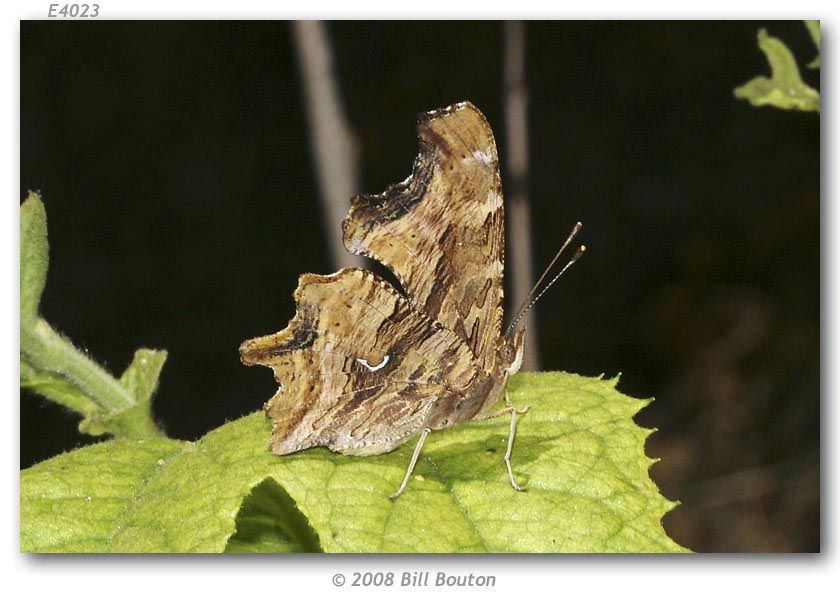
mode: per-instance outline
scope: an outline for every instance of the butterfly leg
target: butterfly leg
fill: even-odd
[[[513,488],[518,491],[525,491],[516,481],[512,469],[510,460],[516,428],[516,418],[519,411],[510,404],[508,409],[511,417],[510,424],[508,444],[504,458],[509,476],[510,482]],[[529,407],[527,407],[521,411],[523,413],[527,411]],[[508,401],[506,393],[506,404]]]
[[[504,458],[512,487],[518,491],[526,491],[516,481],[512,469],[510,460],[516,429],[517,414],[523,414],[529,410],[529,406],[519,410],[510,403],[509,392],[505,389],[505,396],[504,400],[507,407],[491,414],[477,417],[482,420],[495,418],[509,413],[511,417],[508,444]]]
[[[431,428],[423,428],[421,435],[415,448],[403,480],[396,492],[389,496],[390,499],[394,500],[401,495],[405,488],[414,469],[424,442],[426,437],[430,432]]]
[[[480,414],[474,417],[475,420],[484,420],[493,419],[508,414],[512,411],[514,411],[518,414],[524,414],[530,409],[530,405],[520,409],[516,409],[511,403],[509,397],[509,392],[505,389],[505,394],[504,401],[506,405],[506,408],[500,410],[489,414]]]

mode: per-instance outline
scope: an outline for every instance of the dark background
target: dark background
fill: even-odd
[[[819,115],[752,107],[732,97],[733,88],[769,70],[754,38],[760,26],[784,40],[803,64],[816,53],[802,22],[603,23],[531,23],[526,27],[533,243],[537,265],[546,264],[572,223],[581,219],[590,253],[538,306],[542,367],[591,375],[623,373],[619,390],[657,400],[636,419],[660,430],[648,440],[647,454],[663,458],[651,471],[666,496],[683,501],[664,521],[675,540],[697,551],[819,551],[820,289]],[[138,346],[165,348],[170,352],[155,403],[155,415],[170,436],[189,439],[260,407],[276,388],[268,369],[248,369],[239,364],[237,348],[243,339],[283,328],[294,311],[291,295],[300,272],[329,273],[299,71],[288,23],[22,22],[21,27],[21,201],[29,189],[42,191],[49,219],[51,265],[42,307],[44,317],[115,372],[121,372]],[[408,175],[416,150],[415,113],[468,99],[482,109],[495,130],[503,163],[506,150],[502,96],[502,25],[494,22],[344,23],[329,25],[345,107],[361,147],[362,191],[377,192]],[[76,432],[77,419],[34,395],[21,393],[21,467],[94,440]],[[818,87],[819,71],[803,70],[806,81]]]

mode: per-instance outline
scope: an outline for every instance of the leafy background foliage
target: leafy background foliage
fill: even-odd
[[[760,76],[735,89],[734,93],[737,98],[745,99],[755,106],[763,106],[767,105],[782,109],[792,109],[806,111],[820,111],[820,93],[803,82],[794,55],[782,41],[769,35],[764,28],[758,31],[758,46],[767,57],[771,70],[771,77]],[[817,56],[808,64],[808,68],[817,68],[821,65],[820,54],[820,28],[819,21],[804,21],[817,50]]]
[[[407,491],[396,502],[387,498],[400,482],[413,446],[409,443],[389,454],[367,458],[347,457],[319,448],[280,458],[267,452],[270,422],[259,412],[221,426],[194,443],[167,439],[154,426],[149,405],[166,355],[143,349],[118,381],[87,358],[37,316],[38,297],[46,279],[47,254],[46,217],[40,197],[33,193],[21,207],[21,384],[82,415],[82,425],[89,433],[113,435],[114,439],[59,455],[21,472],[21,550],[27,552],[678,552],[685,550],[665,535],[660,519],[676,504],[663,498],[647,473],[654,460],[645,455],[644,444],[650,431],[636,426],[632,417],[649,402],[626,397],[615,390],[616,381],[557,373],[521,374],[510,381],[513,404],[533,406],[520,421],[513,458],[518,478],[529,490],[523,493],[512,490],[502,461],[507,439],[507,420],[472,422],[431,435]]]

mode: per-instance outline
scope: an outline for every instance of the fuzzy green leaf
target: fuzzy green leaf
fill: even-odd
[[[231,553],[323,552],[317,533],[311,527],[305,515],[298,510],[294,501],[288,494],[274,479],[268,478],[251,490],[250,494],[246,497],[236,518],[235,533],[227,543],[226,552]]]
[[[319,448],[279,458],[266,450],[271,424],[258,412],[225,425],[196,442],[164,457],[163,464],[136,477],[137,487],[120,496],[124,510],[108,519],[93,519],[102,524],[97,552],[235,552],[258,551],[401,552],[673,552],[685,550],[666,536],[661,524],[662,516],[676,504],[663,498],[647,473],[653,461],[644,454],[644,442],[650,431],[636,426],[631,417],[648,402],[629,398],[615,391],[615,382],[558,373],[516,375],[510,383],[512,403],[533,407],[520,421],[512,459],[516,475],[529,491],[516,493],[509,484],[503,461],[508,431],[508,420],[474,421],[430,435],[406,492],[394,502],[388,498],[402,478],[414,445],[410,442],[389,454],[364,458],[345,456]],[[77,481],[67,462],[72,453],[49,460],[23,473],[21,487],[30,498],[30,471],[38,471],[42,503],[50,496],[47,474],[61,469],[61,495],[68,496],[67,488],[86,486],[88,496],[100,484],[90,469]],[[84,451],[99,464],[98,478],[114,478],[106,458],[116,451],[109,441]],[[57,512],[63,521],[56,524],[22,522],[22,532],[32,527],[57,533],[72,515]],[[127,478],[128,461],[120,459],[114,467]],[[128,454],[134,442],[123,441],[117,449]],[[37,538],[49,549],[59,546],[42,535]],[[81,504],[77,520],[92,521]],[[51,520],[49,510],[38,511],[38,519]],[[24,544],[24,550],[38,551],[41,546]]]
[[[144,440],[114,440],[82,448],[58,456],[22,471],[20,482],[20,551],[41,553],[54,552],[106,552],[110,550],[109,538],[115,534],[122,518],[133,502],[133,495],[143,486],[143,481],[164,465],[167,456],[178,452],[186,443],[160,438]]]
[[[157,388],[160,373],[167,358],[167,351],[144,349],[140,349],[135,352],[134,359],[119,380],[121,385],[134,399],[135,403],[127,409],[118,412],[106,413],[96,410],[85,418],[79,425],[80,431],[92,435],[113,434],[119,437],[152,437],[160,434],[151,418],[152,411],[151,406],[152,398]]]
[[[20,313],[21,327],[32,328],[37,320],[40,299],[45,286],[48,267],[48,249],[46,215],[44,206],[38,193],[30,192],[26,200],[20,207]]]
[[[135,352],[134,359],[121,376],[120,382],[132,395],[139,404],[149,403],[157,387],[161,370],[167,358],[167,351],[140,349]]]
[[[768,105],[783,109],[795,109],[805,111],[820,111],[820,93],[808,86],[802,81],[794,56],[783,42],[769,35],[763,29],[758,32],[758,44],[768,59],[772,73],[770,78],[762,76],[754,78],[742,86],[735,89],[734,93],[737,98],[748,100],[754,106]]]

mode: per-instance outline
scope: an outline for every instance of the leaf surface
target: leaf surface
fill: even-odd
[[[38,464],[21,472],[20,489],[20,507],[21,523],[20,546],[22,552],[110,552],[110,539],[118,530],[120,522],[132,504],[135,493],[142,488],[145,480],[164,465],[167,456],[181,451],[185,443],[159,437],[145,440],[112,440],[68,452]]]
[[[602,380],[561,373],[515,375],[510,384],[512,404],[532,407],[519,421],[512,459],[517,478],[529,491],[517,492],[510,487],[503,461],[510,422],[505,418],[471,422],[429,435],[409,487],[395,502],[388,498],[401,481],[414,446],[411,441],[389,454],[362,458],[345,456],[320,448],[280,457],[266,450],[271,425],[262,413],[251,414],[214,430],[194,444],[158,440],[106,442],[48,460],[22,473],[22,504],[37,498],[37,510],[22,510],[22,550],[36,552],[80,547],[66,543],[66,528],[73,523],[85,524],[84,533],[71,535],[90,552],[279,552],[676,552],[685,550],[666,535],[660,520],[675,504],[662,497],[647,471],[654,461],[644,454],[644,442],[650,431],[636,426],[631,417],[649,402],[630,398],[615,391],[616,380]],[[64,504],[67,497],[112,497],[113,505]],[[132,447],[142,451],[142,460],[129,461]]]

